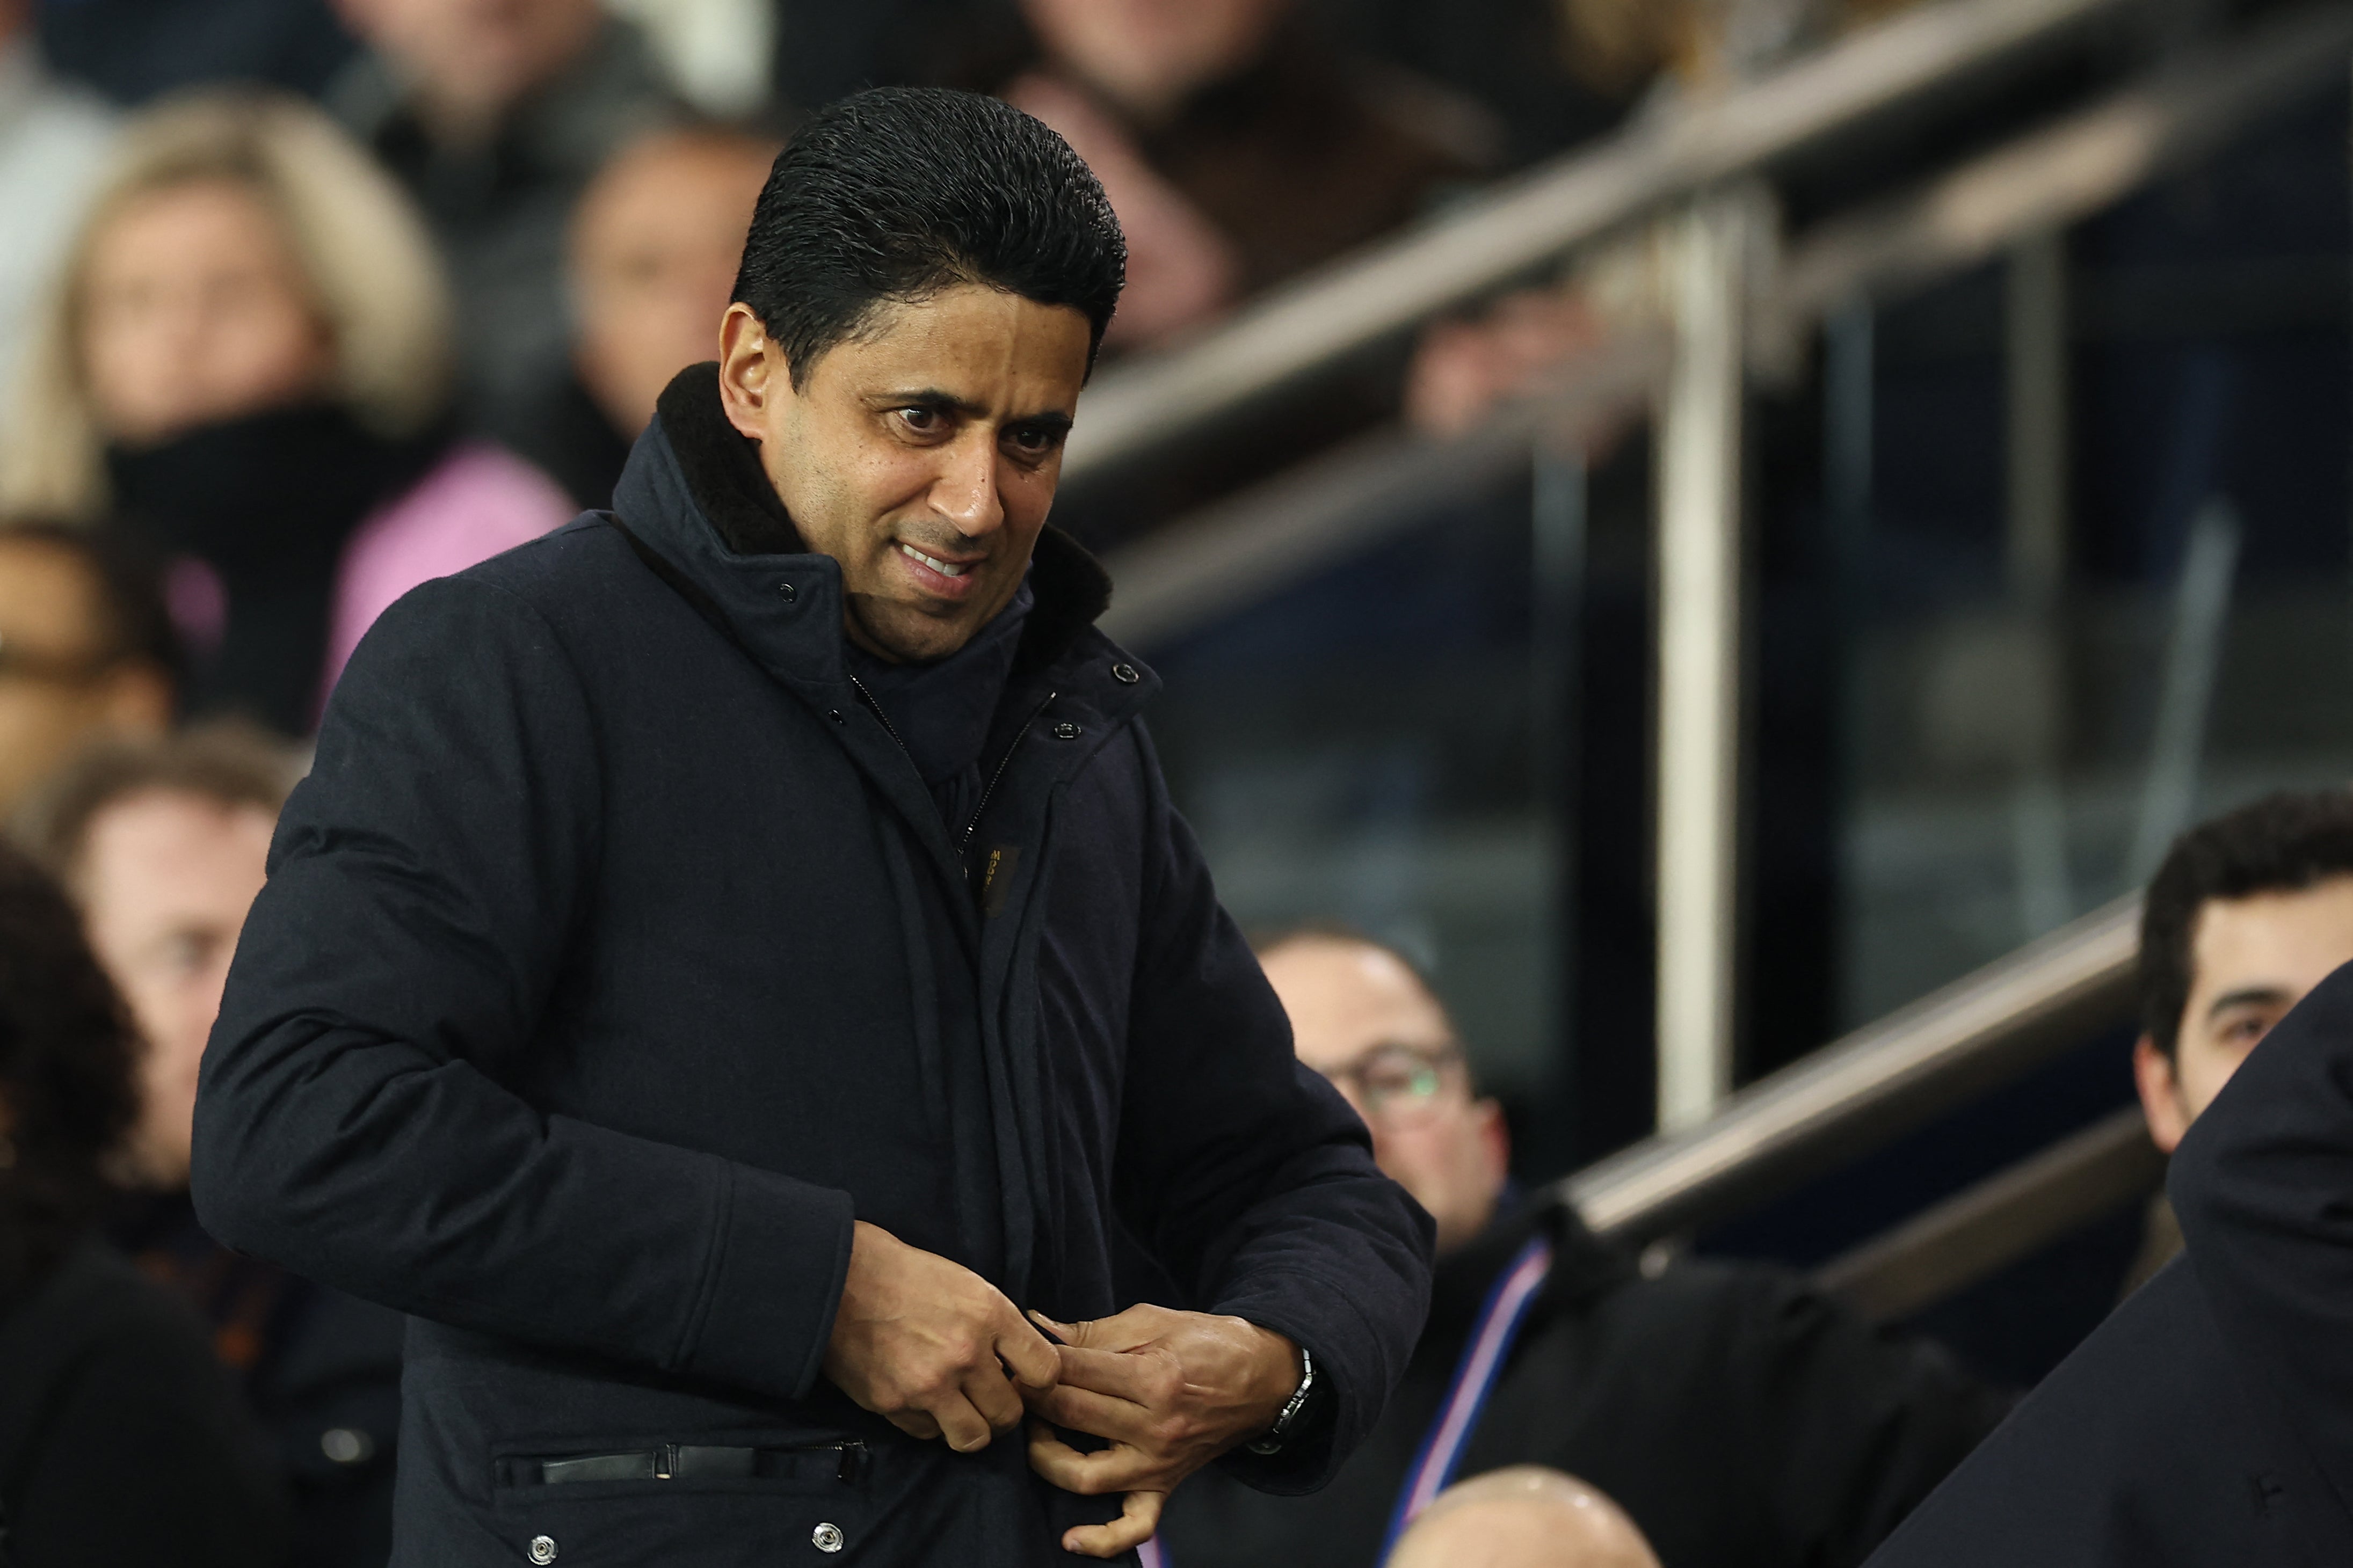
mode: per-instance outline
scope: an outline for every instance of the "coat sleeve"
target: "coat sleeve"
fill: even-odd
[[[1229,1455],[1228,1466],[1261,1489],[1296,1493],[1319,1488],[1371,1428],[1409,1360],[1428,1310],[1432,1228],[1429,1216],[1374,1164],[1366,1129],[1335,1089],[1295,1059],[1287,1020],[1255,957],[1218,900],[1191,831],[1170,806],[1151,746],[1137,731],[1149,796],[1143,922],[1131,1016],[1129,1059],[1114,1185],[1121,1214],[1195,1303],[1271,1328],[1307,1348],[1330,1394],[1329,1415],[1305,1442],[1267,1460]]]
[[[849,1194],[541,1110],[509,1087],[560,1003],[572,933],[583,920],[600,837],[599,745],[593,709],[556,634],[532,604],[495,584],[460,577],[430,584],[396,604],[363,642],[329,705],[312,772],[288,804],[271,850],[269,880],[249,914],[203,1067],[195,1121],[193,1191],[202,1222],[220,1240],[357,1296],[460,1327],[797,1397],[818,1376],[848,1262],[853,1220]]]
[[[2187,1257],[2252,1404],[2319,1472],[2336,1512],[2353,1526],[2353,964],[2337,970],[2275,1026],[2186,1135],[2171,1163],[2168,1188],[2184,1233]]]

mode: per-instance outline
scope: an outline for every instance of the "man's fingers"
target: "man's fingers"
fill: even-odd
[[[974,1370],[965,1380],[961,1387],[965,1396],[996,1433],[1009,1430],[1021,1423],[1025,1408],[1022,1395],[993,1361],[987,1367]]]
[[[1008,1321],[996,1338],[992,1347],[1016,1383],[1033,1393],[1052,1387],[1060,1377],[1060,1362],[1055,1346],[1028,1321],[1021,1319],[1007,1302]]]
[[[1029,1400],[1030,1409],[1059,1426],[1120,1442],[1141,1445],[1148,1440],[1151,1413],[1134,1402],[1105,1395],[1066,1383]]]
[[[1108,1318],[1068,1324],[1059,1322],[1033,1310],[1029,1315],[1068,1345],[1098,1351],[1124,1352],[1137,1348],[1153,1341],[1166,1325],[1166,1310],[1141,1303]]]
[[[1173,1366],[1165,1353],[1141,1353],[1066,1346],[1060,1348],[1058,1383],[1156,1408],[1173,1391],[1170,1385]]]
[[[1139,1449],[1123,1445],[1084,1454],[1060,1440],[1043,1423],[1031,1423],[1028,1455],[1032,1471],[1060,1489],[1080,1495],[1091,1496],[1134,1489],[1145,1484],[1166,1481],[1156,1463]]]
[[[927,1413],[919,1409],[910,1409],[887,1414],[885,1418],[903,1432],[921,1440],[935,1439],[941,1436],[941,1429],[937,1422]]]
[[[987,1447],[994,1436],[994,1428],[979,1409],[960,1390],[946,1395],[929,1407],[933,1418],[937,1422],[940,1435],[953,1449],[965,1453],[976,1452]]]
[[[1107,1559],[1137,1548],[1155,1534],[1165,1500],[1165,1493],[1139,1489],[1126,1494],[1121,1517],[1105,1524],[1076,1527],[1066,1532],[1061,1542],[1065,1550],[1075,1554]]]

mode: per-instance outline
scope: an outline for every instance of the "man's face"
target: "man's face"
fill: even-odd
[[[124,797],[98,812],[89,826],[75,880],[93,950],[128,1004],[146,1047],[141,1072],[141,1114],[131,1151],[143,1178],[161,1189],[182,1186],[187,1179],[198,1069],[244,918],[263,883],[273,818],[258,805],[230,806],[177,792],[152,789]]]
[[[584,384],[616,429],[633,438],[651,419],[658,396],[678,370],[713,356],[754,207],[769,167],[769,154],[750,141],[666,137],[621,155],[593,184],[574,220],[569,272],[577,324],[575,358]]]
[[[781,353],[746,306],[731,306],[722,332],[722,397],[734,428],[760,443],[763,467],[808,547],[839,562],[844,584],[846,635],[872,653],[908,663],[952,654],[1008,604],[1018,590],[1052,501],[1063,446],[1087,369],[1090,327],[1082,312],[977,285],[955,285],[921,301],[881,304],[862,332],[823,353],[794,388]]]
[[[1345,938],[1305,937],[1284,942],[1262,956],[1263,970],[1290,1017],[1298,1058],[1333,1081],[1370,1128],[1380,1169],[1406,1188],[1437,1221],[1439,1251],[1450,1250],[1472,1239],[1489,1220],[1506,1177],[1509,1148],[1499,1106],[1491,1100],[1472,1099],[1459,1045],[1443,1009],[1410,969],[1383,949]]]
[[[2199,913],[2191,940],[2192,984],[2171,1061],[2146,1036],[2136,1048],[2136,1076],[2154,1142],[2168,1154],[2270,1028],[2335,968],[2353,960],[2353,877],[2338,877],[2304,890],[2207,901]]]
[[[29,791],[100,733],[113,731],[153,731],[168,721],[170,691],[160,671],[117,657],[100,618],[99,592],[83,560],[69,550],[31,538],[0,538],[0,819],[14,812]]]

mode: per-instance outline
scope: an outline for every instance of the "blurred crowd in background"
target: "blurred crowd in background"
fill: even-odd
[[[922,80],[998,92],[1060,129],[1104,179],[1132,245],[1131,282],[1107,346],[1116,353],[1167,343],[1266,289],[1441,207],[1454,195],[1605,130],[1644,104],[1747,69],[1880,7],[1622,0],[1487,0],[1461,7],[1249,0],[1184,5],[1159,0],[910,0],[857,7],[687,0],[604,8],[594,0],[5,0],[0,21],[0,517],[107,536],[162,575],[177,654],[167,707],[178,714],[239,713],[291,738],[304,734],[360,632],[399,593],[603,505],[668,376],[708,353],[754,197],[796,110],[867,83]],[[1593,336],[1592,310],[1573,295],[1541,295],[1431,334],[1412,378],[1412,405],[1427,424],[1459,426],[1500,390]],[[61,625],[44,633],[4,627],[20,657],[114,663],[139,654],[118,628]],[[5,747],[20,787],[63,741]],[[120,722],[153,721],[156,703],[119,698]]]
[[[1130,243],[1129,287],[1103,345],[1108,363],[1178,344],[1252,299],[1531,165],[1902,9],[1907,0],[0,0],[0,814],[27,858],[0,860],[0,1009],[43,1019],[0,1068],[25,1103],[0,1099],[0,1165],[57,1173],[0,1259],[0,1300],[70,1262],[106,1300],[110,1265],[76,1250],[93,1216],[121,1254],[196,1305],[211,1336],[127,1372],[107,1435],[126,1450],[182,1457],[161,1502],[210,1563],[383,1562],[397,1406],[399,1320],[212,1244],[186,1200],[195,1069],[276,816],[335,677],[373,619],[403,593],[607,505],[631,445],[675,373],[712,355],[755,195],[798,113],[870,83],[922,82],[997,93],[1058,129],[1101,176]],[[1884,1342],[1780,1281],[1741,1276],[1658,1285],[1575,1234],[1583,1289],[1632,1321],[1667,1307],[1743,1337],[1721,1366],[1694,1357],[1693,1403],[1662,1408],[1651,1383],[1590,1408],[1563,1459],[1592,1471],[1630,1414],[1662,1408],[1737,1435],[1718,1457],[1609,1480],[1645,1520],[1687,1515],[1669,1562],[1711,1561],[1709,1509],[1686,1504],[1788,1432],[1706,1403],[1752,1373],[1821,1392],[1825,1403],[1759,1398],[1862,1477],[1786,1532],[1787,1561],[1857,1562],[2004,1407],[1932,1351]],[[1393,393],[1415,427],[1443,436],[1605,342],[1640,302],[1604,262],[1421,331]],[[1461,1245],[1510,1205],[1500,1112],[1477,1096],[1443,1009],[1409,974],[1398,994],[1431,1011],[1430,1058],[1356,1100],[1449,1096],[1452,1148],[1476,1189]],[[1534,1521],[1601,1517],[1553,1479],[1507,1476],[1489,1501]],[[123,1320],[69,1300],[56,1321],[11,1330],[58,1363]],[[44,943],[53,882],[66,891],[90,952]],[[49,1152],[9,1133],[37,1110],[64,1128]],[[1460,1315],[1466,1319],[1503,1258],[1480,1255]],[[1672,1334],[1626,1364],[1648,1370],[1684,1354]],[[1257,1505],[1203,1487],[1197,1519]],[[84,1515],[110,1515],[100,1477]]]

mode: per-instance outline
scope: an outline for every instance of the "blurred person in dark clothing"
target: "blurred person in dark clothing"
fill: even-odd
[[[2138,960],[2143,1029],[2133,1056],[2137,1085],[2154,1143],[2168,1156],[2274,1025],[2336,968],[2353,960],[2353,790],[2276,793],[2193,827],[2177,840],[2147,888]],[[2180,1232],[2169,1205],[2161,1194],[2151,1205],[2145,1244],[2126,1279],[2127,1292],[2144,1283],[2180,1249]]]
[[[572,217],[566,256],[566,279],[573,324],[572,373],[548,408],[518,438],[518,449],[562,483],[582,509],[607,509],[631,445],[653,417],[657,396],[680,370],[708,356],[717,323],[725,312],[754,203],[779,146],[776,141],[723,126],[704,125],[655,132],[626,147],[596,175]]]
[[[116,1206],[111,1237],[151,1277],[177,1289],[206,1318],[216,1358],[237,1376],[269,1437],[295,1502],[295,1560],[305,1564],[382,1564],[388,1557],[401,1328],[398,1315],[327,1290],[218,1245],[197,1224],[187,1192],[196,1076],[245,915],[264,880],[269,838],[294,771],[289,755],[261,737],[232,728],[194,731],[168,740],[105,744],[86,753],[43,794],[23,823],[24,843],[57,874],[79,906],[92,951],[125,1001],[144,1048],[138,1074],[139,1113],[124,1143],[123,1174],[133,1194]]]
[[[98,1236],[95,1225],[108,1195],[101,1170],[137,1116],[134,1036],[119,1000],[84,942],[75,912],[59,889],[21,855],[0,844],[0,1556],[21,1568],[69,1563],[197,1568],[274,1568],[286,1550],[285,1503],[263,1447],[186,1305],[144,1278]]]
[[[2184,1238],[2183,1250],[2116,1309],[1872,1559],[1872,1568],[1977,1568],[1982,1564],[2131,1564],[2135,1568],[2322,1568],[2353,1560],[2353,965],[2344,965],[2314,985],[2242,1058],[2179,1138],[2167,1188]],[[2337,880],[2327,871],[2309,885],[2316,890]]]
[[[341,16],[370,47],[329,89],[327,104],[417,199],[448,262],[456,291],[465,409],[491,435],[518,442],[569,377],[570,337],[564,307],[563,268],[566,223],[587,184],[620,146],[682,112],[640,32],[588,0],[336,0]]]
[[[1161,1538],[1179,1568],[1282,1563],[1303,1568],[1373,1568],[1397,1533],[1452,1479],[1523,1463],[1568,1470],[1614,1498],[1674,1568],[1808,1568],[1858,1563],[2000,1419],[2008,1400],[1978,1385],[1936,1346],[1873,1328],[1782,1269],[1683,1260],[1648,1275],[1558,1203],[1519,1204],[1507,1180],[1508,1145],[1500,1106],[1475,1094],[1454,1025],[1427,984],[1394,952],[1355,935],[1309,931],[1262,946],[1263,967],[1290,1016],[1300,1058],[1327,1075],[1367,1120],[1382,1169],[1407,1187],[1436,1220],[1440,1258],[1430,1321],[1403,1383],[1367,1441],[1324,1491],[1308,1498],[1261,1497],[1207,1474],[1171,1500]]]
[[[172,556],[171,603],[191,655],[191,707],[243,712],[288,734],[306,733],[352,646],[378,612],[416,583],[464,567],[557,526],[573,510],[550,481],[509,453],[456,438],[448,414],[448,321],[445,286],[427,237],[398,190],[319,111],[292,99],[219,91],[171,101],[133,119],[66,267],[59,303],[45,326],[0,458],[0,501],[39,514],[93,522],[111,510]]]
[[[157,571],[121,541],[59,525],[0,522],[0,822],[19,808],[28,792],[94,739],[114,734],[160,732],[170,724],[174,713],[179,652]]]
[[[1495,126],[1477,106],[1397,68],[1352,58],[1316,30],[1294,0],[1020,0],[1020,12],[1038,45],[1039,62],[1006,85],[1004,97],[1060,132],[1103,180],[1130,240],[1129,291],[1106,342],[1113,347],[1150,345],[1220,314],[1238,300],[1407,224],[1446,190],[1484,174],[1501,154]]]

